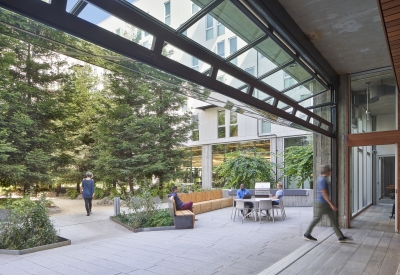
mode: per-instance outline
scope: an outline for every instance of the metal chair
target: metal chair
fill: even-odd
[[[258,204],[258,214],[261,224],[261,217],[262,219],[261,213],[262,211],[266,211],[266,215],[267,215],[267,211],[270,210],[269,213],[271,213],[273,221],[274,223],[274,213],[273,209],[272,202],[271,200],[260,200]]]
[[[238,197],[232,196],[232,201],[233,201],[232,205],[231,218],[232,220],[234,211],[235,213],[236,215],[236,211],[233,210],[237,209],[235,207],[235,199]]]
[[[277,205],[273,205],[273,208],[276,209],[276,213],[278,214],[278,210],[280,209],[281,213],[281,215],[283,219],[283,221],[286,217],[283,201],[283,198],[280,198],[279,200],[279,204]]]
[[[245,205],[245,202],[241,200],[236,200],[235,210],[233,221],[235,221],[237,211],[242,211],[242,223],[243,223],[243,219],[244,221],[246,215],[243,212],[247,213],[246,212],[251,208],[247,208]]]

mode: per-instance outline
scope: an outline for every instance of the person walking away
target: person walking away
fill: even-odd
[[[331,168],[329,165],[325,165],[322,169],[321,175],[317,181],[317,188],[316,205],[314,215],[314,217],[305,233],[303,239],[311,241],[317,241],[317,238],[312,237],[311,233],[313,229],[320,220],[323,214],[328,215],[331,225],[335,233],[338,237],[340,242],[346,242],[350,240],[348,237],[344,236],[340,229],[339,229],[335,211],[339,210],[332,202],[329,197],[329,194],[327,178],[331,175]]]
[[[82,195],[84,199],[85,203],[85,207],[87,212],[87,216],[90,216],[91,211],[92,207],[92,199],[94,196],[94,180],[92,179],[93,175],[91,172],[87,172],[86,174],[86,178],[83,178],[81,188],[82,186]]]

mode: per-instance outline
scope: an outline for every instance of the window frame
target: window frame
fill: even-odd
[[[171,1],[167,1],[165,2],[164,3],[164,24],[168,25],[169,27],[171,24]],[[167,11],[166,7],[167,3],[169,6],[169,13],[167,16]],[[168,23],[167,24],[167,19],[170,22]]]
[[[205,17],[205,27],[206,37],[206,41],[210,40],[214,38],[214,19],[211,15],[207,14]],[[212,22],[210,27],[208,27],[208,18],[211,18],[211,22]],[[211,33],[212,34],[211,37],[207,38],[207,33]]]
[[[217,139],[225,138],[227,137],[226,134],[227,136],[226,129],[226,110],[217,110]],[[219,124],[219,115],[220,113],[223,114],[224,118],[224,124],[222,125]],[[224,130],[224,136],[222,137],[219,136],[220,131],[219,130],[220,128]]]

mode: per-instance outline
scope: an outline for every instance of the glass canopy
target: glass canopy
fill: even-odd
[[[78,17],[104,31],[123,38],[128,43],[139,45],[142,50],[133,46],[129,56],[118,53],[118,49],[128,49],[122,41],[115,42],[115,51],[95,45],[110,45],[111,41],[104,41],[100,35],[95,44],[86,42],[73,32],[73,36],[56,30],[51,24],[51,18],[45,20],[51,27],[44,25],[1,9],[1,33],[34,43],[71,57],[111,70],[121,71],[127,74],[134,72],[161,82],[172,90],[217,106],[226,107],[244,114],[287,126],[303,129],[309,129],[329,135],[330,119],[319,117],[311,108],[324,103],[329,104],[331,96],[325,96],[330,92],[329,81],[321,78],[316,69],[308,65],[278,33],[271,31],[269,23],[239,1],[221,0],[186,0],[174,1],[158,0],[114,1],[92,0],[68,0],[66,8],[67,18],[73,20],[70,15]],[[175,65],[156,69],[151,64],[151,58],[156,59],[159,51],[166,58],[189,69],[181,75],[180,67],[174,71]],[[54,6],[39,1],[33,5]],[[56,16],[57,10],[41,16]],[[19,20],[30,22],[25,25],[18,24]],[[64,27],[54,20],[54,25]],[[93,31],[86,36],[94,37]],[[83,22],[84,28],[90,29]],[[203,81],[205,75],[209,80]],[[315,124],[314,120],[322,123]]]

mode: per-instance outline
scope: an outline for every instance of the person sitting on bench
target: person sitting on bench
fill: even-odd
[[[180,199],[177,193],[178,193],[178,189],[177,186],[173,186],[172,188],[172,192],[168,195],[168,198],[173,197],[174,201],[175,201],[176,209],[179,210],[189,210],[193,212],[193,202],[191,202],[183,203]]]

